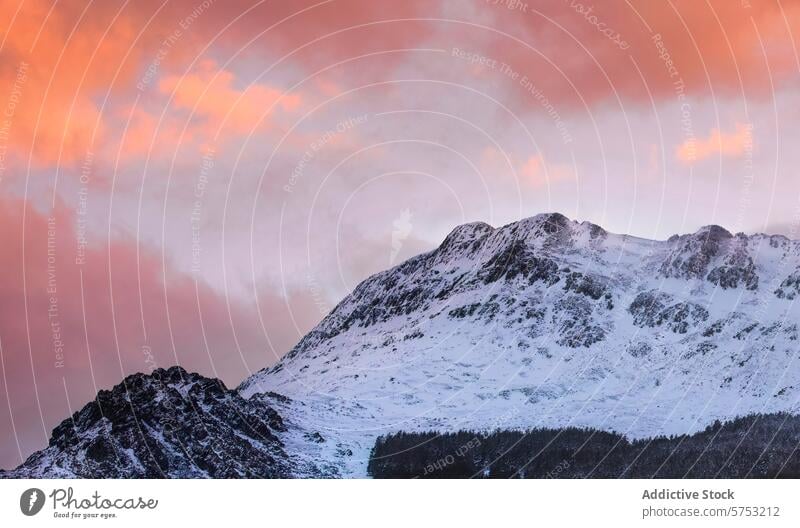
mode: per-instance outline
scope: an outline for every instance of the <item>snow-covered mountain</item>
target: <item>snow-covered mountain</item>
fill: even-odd
[[[178,367],[130,376],[55,428],[48,448],[33,454],[22,466],[0,477],[80,476],[107,477],[203,477],[366,476],[369,455],[377,436],[393,432],[556,428],[571,425],[614,431],[630,438],[697,432],[718,419],[800,409],[800,310],[794,301],[800,294],[800,243],[781,236],[733,235],[717,225],[658,242],[609,233],[594,224],[574,222],[559,214],[545,214],[499,228],[478,222],[457,227],[438,248],[365,280],[277,364],[253,375],[236,390]]]
[[[637,437],[699,431],[715,420],[757,412],[798,411],[800,392],[799,310],[794,301],[800,292],[800,243],[781,236],[732,234],[718,226],[705,227],[695,233],[656,241],[609,233],[595,224],[574,222],[559,214],[544,214],[496,229],[481,222],[458,226],[438,248],[365,280],[275,366],[262,370],[240,384],[239,390],[244,398],[270,391],[286,395],[293,401],[274,403],[289,427],[286,449],[336,465],[342,475],[365,476],[368,454],[378,434],[400,431],[589,426]]]

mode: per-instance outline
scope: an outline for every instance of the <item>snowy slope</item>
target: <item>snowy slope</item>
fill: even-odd
[[[573,222],[559,214],[544,214],[499,228],[476,222],[456,228],[437,249],[365,280],[275,366],[256,373],[239,386],[244,397],[273,390],[293,400],[274,404],[289,426],[286,451],[332,464],[345,476],[365,476],[368,453],[378,435],[392,431],[516,428],[577,425],[617,431],[633,437],[698,431],[714,420],[757,412],[786,410],[797,413],[800,382],[798,327],[800,311],[794,301],[800,292],[800,243],[781,236],[733,235],[716,225],[660,242],[609,233],[594,224]]]

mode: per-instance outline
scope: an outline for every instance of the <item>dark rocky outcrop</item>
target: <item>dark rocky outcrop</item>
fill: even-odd
[[[656,327],[664,325],[673,332],[683,334],[696,325],[707,320],[709,316],[708,310],[695,303],[675,301],[669,294],[653,291],[639,293],[629,307],[629,311],[633,316],[633,323],[640,327]]]
[[[220,380],[207,378],[178,367],[154,370],[151,374],[130,375],[112,389],[99,391],[96,399],[54,428],[48,447],[32,455],[17,469],[2,473],[2,477],[159,478],[276,478],[291,476],[292,465],[277,434],[287,429],[280,416],[269,404],[269,396],[263,395],[246,400],[234,391],[228,390]]]
[[[733,238],[732,234],[720,226],[712,225],[703,228],[691,235],[677,236],[669,240],[674,247],[669,257],[662,265],[660,271],[666,277],[686,279],[697,278],[701,279],[705,277],[708,271],[708,267],[714,257],[721,252],[723,244]]]

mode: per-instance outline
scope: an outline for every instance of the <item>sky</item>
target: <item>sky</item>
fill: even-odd
[[[0,367],[0,467],[13,467],[47,443],[51,428],[128,374],[179,364],[235,387],[245,376],[275,362],[365,277],[435,247],[457,224],[480,220],[497,226],[552,210],[620,232],[659,240],[717,223],[734,232],[782,233],[796,239],[800,221],[800,89],[800,3],[796,0],[613,0],[609,1],[427,0],[247,0],[0,0]]]

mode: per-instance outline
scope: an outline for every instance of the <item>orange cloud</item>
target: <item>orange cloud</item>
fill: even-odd
[[[104,136],[105,126],[100,104],[103,94],[129,89],[143,59],[147,46],[158,39],[159,23],[152,24],[153,33],[145,31],[137,42],[137,36],[150,14],[147,7],[137,9],[123,9],[109,2],[94,4],[85,14],[80,3],[54,3],[43,0],[27,0],[22,4],[15,0],[0,0],[0,25],[3,29],[2,52],[6,66],[0,73],[0,110],[8,119],[7,148],[21,158],[31,155],[34,163],[44,166],[81,162],[93,148],[93,141]]]
[[[161,92],[172,96],[174,105],[178,108],[191,111],[196,115],[206,119],[210,127],[227,127],[232,131],[240,133],[249,133],[260,124],[263,115],[270,109],[279,108],[285,111],[295,111],[302,105],[302,97],[297,94],[288,94],[279,89],[262,84],[252,84],[241,90],[234,87],[236,77],[231,71],[218,70],[213,62],[205,61],[197,72],[183,76],[168,76],[158,84]]]
[[[716,155],[730,157],[741,157],[748,149],[752,149],[752,125],[736,124],[736,132],[728,133],[723,132],[718,129],[713,129],[707,139],[687,139],[676,149],[676,155],[679,160],[685,163],[693,163]]]
[[[143,91],[143,102],[162,93],[155,88],[176,89],[175,107],[194,110],[211,127],[223,125],[237,132],[250,131],[266,108],[278,100],[278,111],[296,110],[308,95],[283,94],[278,86],[258,84],[241,89],[230,72],[198,71],[181,78],[173,74],[214,38],[214,50],[234,49],[245,57],[291,54],[284,63],[288,72],[311,71],[365,54],[420,47],[448,48],[459,42],[472,42],[476,52],[510,65],[516,75],[508,85],[524,104],[542,112],[542,96],[560,112],[620,96],[621,103],[677,98],[676,81],[687,95],[770,95],[773,81],[778,89],[797,79],[797,64],[792,41],[800,32],[800,3],[770,1],[743,3],[720,0],[657,2],[636,0],[592,6],[579,2],[525,2],[526,12],[484,2],[475,8],[475,21],[491,20],[490,27],[502,28],[505,35],[467,25],[419,20],[446,14],[445,3],[417,0],[402,2],[376,2],[369,0],[271,2],[255,5],[245,0],[212,3],[205,12],[195,15],[197,3],[191,0],[119,2],[52,2],[48,0],[0,0],[0,22],[4,68],[0,73],[0,113],[14,95],[18,98],[3,146],[22,159],[30,154],[39,165],[80,163],[89,150],[103,151],[107,145],[92,145],[95,139],[112,137],[119,125],[116,112],[120,104],[129,107],[137,94],[137,83],[159,59]],[[389,69],[403,62],[412,70],[416,60],[430,54],[391,53],[360,60],[332,71],[312,89],[329,97],[347,88],[348,84],[385,80]],[[24,86],[18,87],[18,66],[27,65]],[[535,96],[522,78],[535,79]],[[618,33],[626,47],[608,36]],[[220,33],[233,20],[236,27]],[[276,27],[262,36],[264,27]],[[166,47],[165,38],[177,38]],[[447,68],[436,73],[448,76]]]
[[[191,127],[184,128],[183,123],[168,113],[163,116],[157,115],[146,110],[141,107],[131,107],[122,106],[112,115],[119,124],[125,124],[124,133],[120,135],[119,140],[120,144],[115,144],[116,138],[109,138],[106,144],[113,145],[113,152],[119,151],[121,159],[128,161],[143,155],[154,157],[170,156],[182,145],[189,144],[199,146],[198,139],[195,128]]]

